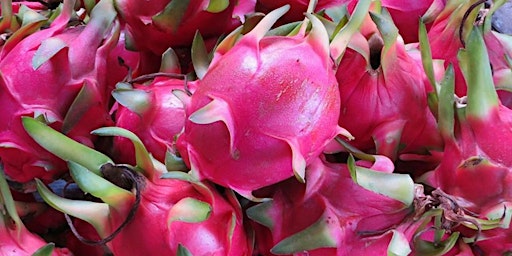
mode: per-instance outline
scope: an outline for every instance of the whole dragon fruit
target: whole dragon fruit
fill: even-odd
[[[493,255],[501,255],[510,251],[510,242],[500,243],[512,237],[512,231],[509,227],[510,222],[512,199],[511,183],[512,179],[512,160],[509,148],[511,141],[512,110],[502,105],[497,96],[489,63],[489,58],[480,28],[476,27],[471,30],[464,50],[459,52],[459,63],[468,87],[467,97],[460,98],[454,95],[454,71],[450,66],[447,71],[448,77],[443,85],[440,97],[439,124],[445,142],[445,146],[442,163],[430,174],[429,180],[432,186],[440,189],[453,198],[453,205],[465,210],[459,221],[468,223],[468,219],[474,216],[484,219],[488,222],[497,222],[487,230],[484,226],[485,222],[470,221],[474,230],[465,233],[466,237],[473,238],[473,248],[486,254]]]
[[[162,162],[165,161],[167,151],[174,152],[174,144],[175,138],[183,129],[185,121],[185,109],[180,99],[173,94],[173,90],[183,90],[186,82],[189,87],[191,83],[177,78],[161,77],[156,77],[149,85],[137,84],[130,88],[119,88],[113,91],[113,95],[119,104],[116,111],[116,126],[129,130],[136,134],[142,141],[154,158]],[[114,137],[114,149],[117,160],[125,163],[134,164],[135,154],[132,144],[128,139],[120,137]]]
[[[286,6],[275,10],[266,16],[248,33],[229,49],[229,43],[222,44],[216,50],[215,55],[208,69],[198,82],[197,89],[186,102],[186,119],[184,133],[179,138],[180,154],[189,160],[190,167],[202,178],[232,189],[249,198],[253,190],[279,182],[295,175],[298,179],[303,180],[305,167],[322,152],[324,146],[340,132],[350,136],[337,125],[339,110],[339,93],[329,52],[328,37],[326,30],[317,18],[308,14],[308,18],[312,24],[312,30],[305,36],[306,22],[297,34],[292,36],[265,36],[265,34],[280,16],[288,10]]]
[[[7,181],[4,176],[3,170],[0,170],[0,207],[3,211],[0,211],[0,254],[3,255],[21,256],[30,255],[50,255],[54,256],[61,255],[73,255],[70,251],[64,248],[55,248],[54,244],[45,242],[42,238],[28,231],[17,212],[17,206],[14,201],[9,187]]]
[[[372,156],[375,162],[364,161],[352,162],[348,164],[334,164],[317,159],[309,166],[306,174],[307,184],[296,183],[284,186],[273,196],[273,200],[249,208],[247,212],[250,218],[268,228],[272,238],[271,253],[281,255],[385,255],[391,253],[402,255],[411,251],[409,243],[414,232],[404,232],[408,224],[404,224],[402,231],[394,228],[407,219],[412,212],[415,189],[412,179],[408,175],[391,173],[394,166],[388,158],[381,156]],[[270,255],[269,252],[261,252],[265,255]],[[256,237],[256,241],[265,237]],[[392,246],[392,241],[397,244]]]
[[[116,15],[111,0],[104,0],[97,4],[87,24],[68,28],[68,23],[73,13],[74,1],[65,1],[62,12],[51,24],[49,28],[34,33],[20,41],[0,62],[0,100],[6,104],[0,116],[3,121],[0,127],[0,158],[4,166],[7,177],[18,182],[27,182],[37,177],[47,182],[67,171],[65,163],[39,146],[24,132],[21,122],[21,116],[31,116],[43,119],[54,127],[68,134],[74,139],[90,145],[94,143],[90,131],[103,125],[112,124],[108,111],[109,97],[106,86],[106,58],[112,48],[116,45],[119,32],[119,24],[114,22]]]
[[[420,78],[424,76],[423,71],[408,54],[393,22],[383,8],[383,14],[371,13],[371,20],[367,18],[361,31],[366,34],[356,33],[340,63],[336,76],[338,81],[341,98],[341,109],[339,121],[355,138],[352,142],[353,146],[367,152],[374,152],[385,155],[395,161],[399,155],[406,153],[427,154],[429,149],[437,148],[442,145],[437,129],[435,119],[431,112],[427,103],[426,87]]]
[[[116,135],[128,138],[133,142],[136,149],[137,166],[115,164],[105,155],[73,140],[32,118],[24,117],[23,122],[28,133],[47,150],[68,161],[71,175],[76,184],[86,193],[96,197],[96,201],[73,200],[60,197],[54,194],[38,180],[38,190],[45,201],[53,207],[63,212],[89,222],[103,239],[97,241],[77,235],[84,242],[91,244],[106,244],[114,255],[180,255],[187,253],[194,255],[250,255],[252,250],[243,226],[241,209],[232,192],[226,191],[225,195],[221,194],[210,184],[197,181],[187,173],[179,172],[167,172],[164,165],[151,158],[143,144],[133,133],[118,127],[107,127],[98,129],[93,132],[99,135]],[[146,230],[141,238],[141,230]]]

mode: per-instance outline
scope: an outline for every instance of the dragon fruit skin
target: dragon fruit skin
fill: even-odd
[[[489,212],[496,211],[502,211],[509,209],[512,198],[510,187],[512,180],[511,166],[512,162],[508,148],[512,142],[507,134],[511,132],[512,110],[502,105],[497,96],[489,63],[489,58],[480,28],[474,27],[466,43],[466,49],[459,53],[459,62],[468,86],[468,94],[466,100],[455,99],[456,110],[453,110],[454,100],[442,102],[448,110],[440,118],[440,126],[445,142],[445,148],[443,158],[440,165],[433,171],[428,179],[432,186],[439,188],[454,198],[457,204],[481,218],[489,218]],[[489,230],[483,230],[475,244],[476,248],[486,254],[500,255],[511,249],[498,242],[507,239],[512,233],[509,227],[506,225]],[[448,100],[453,93],[453,83],[454,72],[452,68],[451,72],[452,78],[451,95],[448,87],[446,94]],[[472,235],[467,233],[467,237],[474,236],[475,230]],[[506,216],[505,212],[497,217]],[[498,239],[487,239],[490,236]]]
[[[190,161],[190,166],[203,178],[233,189],[243,195],[250,197],[250,191],[287,179],[295,174],[299,179],[303,178],[304,169],[311,159],[319,155],[323,148],[337,133],[340,129],[336,124],[339,111],[339,94],[329,54],[327,35],[322,25],[313,17],[313,29],[305,38],[303,34],[292,36],[263,36],[266,32],[285,11],[284,7],[269,14],[249,33],[228,50],[218,48],[215,57],[186,106],[187,117],[184,132],[179,138],[179,153]]]
[[[403,230],[390,231],[403,221],[411,211],[409,204],[412,200],[413,188],[412,178],[402,176],[406,181],[408,185],[401,183],[405,197],[410,198],[402,202],[398,200],[369,190],[354,182],[346,164],[337,164],[327,163],[319,159],[310,165],[306,173],[307,184],[295,184],[284,186],[273,196],[273,200],[251,207],[247,212],[250,218],[268,228],[271,234],[262,233],[273,238],[273,248],[262,255],[366,255],[370,253],[380,252],[375,255],[386,255],[392,233],[397,232],[410,238],[415,233],[405,230],[408,225],[402,225]],[[380,172],[385,175],[397,175],[389,173],[393,165],[388,158],[382,158],[382,162],[373,166],[375,172]],[[261,238],[257,236],[256,241]]]
[[[298,0],[290,1],[280,0],[276,1],[268,0],[258,0],[256,4],[256,11],[266,13],[278,8],[287,4],[290,5],[290,10],[279,20],[277,24],[281,24],[288,23],[296,21],[301,21],[304,17],[304,13],[307,12],[308,6],[311,1],[305,0]],[[331,7],[341,6],[352,1],[353,0],[320,0],[316,1],[316,5],[314,11],[314,13],[327,9]]]
[[[125,103],[126,107],[119,103],[116,114],[116,126],[132,131],[142,140],[144,144],[155,159],[164,162],[167,150],[173,150],[174,137],[182,131],[185,121],[185,110],[183,104],[172,92],[174,90],[183,90],[185,81],[172,78],[157,78],[150,85],[137,85],[132,89],[128,90],[120,90],[114,91],[114,97],[117,98],[121,97],[125,98],[137,94],[138,97],[143,97],[145,102],[138,102],[135,104]],[[114,149],[116,152],[116,159],[121,162],[134,164],[135,158],[135,154],[132,144],[128,139],[120,137],[114,137]],[[145,107],[139,108],[141,103]]]
[[[136,157],[138,164],[134,167],[123,165],[113,165],[112,160],[103,154],[73,140],[32,118],[24,117],[24,126],[33,138],[55,154],[68,160],[71,174],[74,180],[83,191],[101,199],[103,203],[62,198],[54,194],[38,180],[38,191],[46,202],[58,210],[82,219],[93,225],[101,237],[105,237],[113,233],[128,216],[138,196],[133,193],[140,193],[140,205],[134,213],[133,217],[107,245],[114,255],[142,255],[146,253],[153,255],[176,255],[179,247],[183,247],[193,255],[250,255],[252,250],[243,225],[241,208],[231,191],[221,195],[211,184],[199,182],[185,172],[168,172],[163,164],[151,158],[139,139],[130,131],[117,127],[106,127],[95,130],[94,134],[105,136],[122,136],[130,138],[137,150]],[[134,182],[138,182],[140,191],[129,191],[119,187],[102,176],[108,175],[95,168],[105,168],[112,168],[110,173],[115,173],[127,168],[137,172]],[[141,230],[146,230],[141,237]],[[77,203],[82,207],[76,208]]]
[[[73,1],[66,2],[63,11],[48,29],[42,30],[28,36],[15,46],[0,62],[0,84],[2,91],[0,99],[7,104],[0,116],[4,121],[0,127],[0,154],[6,173],[9,178],[18,182],[26,182],[38,177],[49,182],[56,176],[66,171],[65,163],[43,150],[24,132],[21,123],[20,116],[40,116],[59,130],[63,130],[75,139],[90,145],[94,144],[89,131],[112,122],[108,114],[108,96],[105,86],[106,57],[116,42],[115,31],[111,32],[107,24],[112,24],[116,15],[110,3],[105,1],[92,13],[92,17],[86,26],[66,28],[72,9]]]
[[[372,34],[370,29],[360,29],[368,35],[356,34],[351,42],[353,49],[348,48],[340,63],[336,77],[339,84],[341,99],[341,109],[339,121],[356,138],[351,142],[355,147],[365,151],[376,152],[396,160],[399,155],[405,153],[425,153],[427,149],[438,148],[442,145],[441,139],[437,130],[435,119],[429,109],[427,102],[426,85],[419,78],[424,77],[423,70],[416,64],[416,60],[407,53],[395,27],[392,21],[382,15],[373,14],[372,18],[379,29]],[[374,23],[368,19],[364,26],[369,27]]]
[[[115,0],[116,7],[122,19],[126,24],[127,33],[133,38],[134,46],[137,50],[143,52],[148,51],[158,56],[170,47],[186,46],[190,45],[197,30],[205,37],[217,37],[224,33],[229,32],[241,24],[241,17],[255,8],[253,3],[252,7],[246,3],[240,4],[241,8],[237,8],[238,4],[237,1],[230,0],[227,6],[216,10],[208,10],[209,1],[201,0],[195,0],[179,3],[171,0],[155,0],[142,2],[137,0]],[[250,0],[240,2],[255,2]]]

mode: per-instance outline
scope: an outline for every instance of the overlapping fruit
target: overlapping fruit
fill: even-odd
[[[166,0],[98,0],[1,1],[0,36],[0,118],[0,255],[230,255],[235,256],[294,255],[512,255],[512,35],[506,34],[502,23],[507,1],[459,0],[408,1],[386,0],[294,1]]]

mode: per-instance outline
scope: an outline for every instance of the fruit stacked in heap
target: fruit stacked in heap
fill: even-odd
[[[500,32],[493,15],[507,1],[435,0],[410,3],[392,0],[289,1],[171,0],[106,0],[20,1],[4,0],[1,5],[0,32],[0,99],[3,105],[0,133],[0,254],[13,255],[445,255],[507,255],[512,253],[512,179],[511,142],[512,37]]]

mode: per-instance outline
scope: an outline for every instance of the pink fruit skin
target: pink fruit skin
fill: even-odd
[[[21,123],[21,116],[41,115],[51,122],[52,127],[61,130],[64,118],[71,104],[85,83],[90,89],[89,102],[81,116],[72,116],[77,120],[67,133],[70,137],[92,147],[93,139],[89,133],[94,129],[103,126],[112,124],[107,108],[108,96],[105,85],[106,57],[113,46],[108,41],[103,42],[106,31],[104,24],[92,21],[86,26],[79,26],[71,28],[66,28],[67,18],[63,14],[53,22],[51,27],[37,32],[27,37],[13,48],[0,62],[0,87],[2,91],[0,99],[5,105],[0,116],[4,120],[0,126],[0,154],[6,173],[9,178],[19,182],[27,182],[37,177],[46,181],[50,181],[67,170],[65,163],[40,147],[25,133]],[[69,45],[59,51],[36,70],[32,67],[32,60],[41,43],[49,39],[58,39]]]
[[[163,11],[166,6],[173,1],[167,0],[153,0],[149,1],[129,0],[116,0],[116,6],[123,20],[126,24],[127,31],[133,37],[137,50],[142,51],[149,51],[158,56],[170,47],[190,46],[196,31],[199,31],[203,37],[217,37],[224,33],[227,33],[241,24],[241,20],[235,15],[239,10],[242,15],[250,12],[252,7],[247,8],[247,3],[242,3],[242,10],[235,8],[238,4],[237,1],[231,0],[228,7],[224,10],[218,13],[211,13],[205,10],[209,2],[204,0],[191,0],[180,22],[175,31],[165,31],[152,21],[152,17]],[[250,0],[240,2],[254,2]]]
[[[499,111],[492,111],[485,120],[479,120],[475,118],[468,118],[466,122],[461,123],[455,140],[447,138],[442,162],[434,172],[435,184],[446,192],[461,199],[463,206],[474,212],[478,213],[487,208],[497,205],[504,200],[509,201],[512,197],[512,191],[510,187],[512,180],[512,175],[510,168],[512,161],[506,149],[512,142],[506,135],[510,133],[512,110],[500,105]],[[500,135],[498,140],[496,134]]]
[[[295,0],[291,1],[279,0],[258,0],[256,6],[256,11],[267,13],[284,5],[289,4],[291,9],[283,16],[279,22],[279,24],[283,24],[292,22],[296,21],[300,21],[304,19],[304,13],[307,11],[308,5],[310,1],[306,0]],[[315,9],[315,13],[326,9],[330,7],[340,6],[353,0],[318,0]]]
[[[398,230],[405,233],[410,240],[413,236],[415,229],[419,224],[402,223],[410,212],[409,208],[404,208],[404,204],[391,198],[375,193],[360,186],[353,181],[346,164],[333,164],[318,160],[311,164],[306,177],[306,185],[295,183],[284,186],[274,195],[271,208],[267,213],[274,223],[267,234],[259,228],[257,235],[264,235],[255,237],[257,242],[261,240],[271,244],[259,244],[260,250],[264,251],[263,255],[273,255],[268,250],[284,239],[306,228],[316,222],[323,213],[329,215],[327,225],[333,238],[336,242],[336,248],[320,248],[301,253],[297,253],[292,255],[385,255],[391,238],[391,232],[385,232],[398,226]],[[265,236],[272,236],[273,241],[268,241]],[[376,232],[376,234],[362,235],[366,232]]]
[[[233,205],[210,186],[207,187],[214,193],[209,194],[197,189],[190,183],[181,180],[165,179],[159,179],[153,182],[147,182],[142,193],[141,205],[134,218],[108,246],[115,255],[175,255],[179,244],[185,247],[194,255],[251,255],[249,242],[244,231],[240,206]],[[170,209],[180,200],[188,197],[203,201],[211,205],[212,211],[208,219],[198,223],[190,223],[174,221],[169,227],[167,223]],[[112,224],[115,228],[126,216],[112,216]],[[231,231],[231,225],[235,225]],[[230,232],[233,232],[230,238]]]
[[[166,151],[174,148],[174,137],[180,133],[184,127],[185,117],[185,110],[183,104],[172,92],[174,90],[184,90],[184,81],[179,79],[157,78],[149,85],[137,85],[134,89],[146,92],[150,97],[149,103],[149,108],[142,113],[137,113],[119,104],[116,114],[116,126],[124,128],[133,132],[140,138],[150,153],[159,161],[164,162]],[[114,148],[119,162],[135,164],[135,157],[133,145],[131,141],[125,138],[119,137],[114,137]]]
[[[294,163],[301,162],[291,158],[302,156],[307,164],[313,158],[318,156],[326,145],[337,133],[337,123],[339,112],[339,94],[331,62],[318,46],[312,44],[302,36],[287,37],[269,36],[256,41],[253,37],[245,37],[226,53],[214,59],[203,79],[198,82],[198,87],[192,96],[186,111],[188,119],[185,124],[184,134],[178,140],[182,140],[180,153],[189,157],[191,166],[195,167],[202,178],[211,180],[218,184],[232,188],[244,194],[259,188],[273,184],[293,176]],[[195,123],[190,120],[193,113],[209,104],[218,105],[223,109],[214,114],[227,121],[204,124]]]
[[[386,67],[383,63],[377,69],[373,69],[363,56],[352,49],[348,49],[343,58],[338,69],[337,76],[341,98],[341,109],[339,122],[356,138],[351,142],[356,147],[362,150],[371,150],[377,146],[377,152],[396,160],[396,150],[399,143],[404,145],[397,153],[423,153],[426,149],[439,147],[442,143],[436,127],[436,122],[427,105],[426,87],[420,78],[424,76],[423,71],[406,52],[403,45],[397,41],[390,49],[386,55],[374,56],[386,62]],[[398,132],[398,141],[391,142],[385,138]],[[385,142],[395,146],[390,147],[385,146]],[[380,141],[381,145],[375,144]]]

